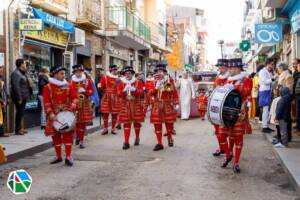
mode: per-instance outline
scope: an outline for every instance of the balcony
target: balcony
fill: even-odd
[[[82,4],[79,4],[78,12],[78,16],[76,20],[76,23],[81,26],[86,28],[94,30],[98,30],[101,29],[101,4],[99,0],[84,0]]]
[[[64,14],[68,14],[69,10],[68,9],[68,5],[67,0],[32,0],[32,5],[36,7],[42,8],[44,10],[57,15]]]
[[[284,8],[282,7],[286,4],[287,0],[262,0],[262,3],[263,7],[279,8]]]
[[[151,44],[158,48],[162,50],[165,50],[166,48],[166,32],[162,26],[152,23],[150,23],[151,35]]]
[[[151,35],[150,27],[137,16],[131,12],[125,7],[110,7],[106,9],[106,16],[108,20],[106,31],[106,35],[109,37],[114,37],[115,40],[131,48],[138,50],[150,49]]]

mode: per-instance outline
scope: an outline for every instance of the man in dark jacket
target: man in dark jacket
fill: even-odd
[[[17,59],[16,62],[16,67],[17,67],[11,75],[11,98],[16,108],[15,129],[15,134],[18,135],[23,135],[27,132],[22,129],[22,123],[24,115],[26,102],[29,99],[32,92],[29,81],[26,75],[27,69],[26,63],[25,63],[24,59]]]
[[[281,137],[281,141],[277,144],[276,143],[275,147],[280,148],[286,147],[288,144],[288,126],[291,120],[291,104],[292,98],[288,87],[282,87],[280,91],[280,97],[281,97],[278,103],[276,110],[276,119],[279,123]]]
[[[8,95],[7,93],[6,86],[5,82],[3,76],[4,78],[4,67],[2,66],[0,66],[0,116],[1,114],[0,121],[0,137],[7,137],[10,135],[7,133],[5,133],[5,123],[6,111]]]

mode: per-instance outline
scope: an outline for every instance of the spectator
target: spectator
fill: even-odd
[[[266,66],[262,69],[260,71],[258,77],[259,75],[259,108],[260,106],[263,110],[262,117],[262,132],[266,133],[270,133],[274,131],[275,130],[270,129],[269,126],[269,108],[271,101],[271,94],[272,76],[272,72],[274,63],[273,59],[268,58],[266,61]]]
[[[95,84],[97,88],[100,88],[99,85],[101,82],[102,77],[104,76],[104,72],[103,68],[98,68],[96,71]],[[99,101],[99,106],[95,108],[95,112],[97,117],[100,116],[101,113],[99,111],[99,107],[101,104],[101,100],[103,95],[103,91],[99,89],[97,89],[98,93]],[[100,121],[101,123],[101,118]]]
[[[281,148],[287,147],[289,139],[288,133],[289,129],[288,131],[289,122],[291,121],[291,100],[292,100],[289,88],[287,87],[281,87],[280,91],[280,95],[281,97],[278,103],[276,110],[276,119],[279,123],[279,125],[281,137],[280,141],[274,147]]]
[[[300,78],[300,70],[299,72],[300,59],[296,59],[298,58],[294,59],[293,64],[293,70],[294,68],[293,75],[292,74],[294,82],[293,87],[293,97],[295,94],[295,88],[299,78]]]
[[[4,67],[2,66],[0,66],[0,137],[8,137],[9,135],[9,134],[4,132],[5,130],[4,123],[6,112],[7,101],[8,97],[6,89],[6,86],[3,78],[4,70],[3,72]]]
[[[15,105],[16,109],[15,126],[15,134],[18,135],[23,135],[27,132],[22,128],[22,123],[24,115],[26,102],[29,99],[32,92],[29,81],[26,75],[27,70],[27,66],[24,60],[25,59],[17,59],[16,62],[16,68],[11,75],[11,96],[12,100]]]
[[[277,71],[279,75],[278,82],[279,89],[281,87],[286,87],[289,89],[291,96],[293,92],[293,78],[288,68],[288,67],[287,63],[283,62],[281,62],[277,67]]]
[[[297,132],[299,136],[300,132],[300,78],[298,78],[297,81],[293,81],[295,82],[295,89],[294,94],[296,101],[296,109],[297,115],[296,113],[297,127]],[[300,72],[300,64],[298,64],[297,69],[298,72]]]
[[[281,138],[279,123],[276,119],[276,111],[278,104],[279,101],[281,97],[280,98],[279,91],[277,90],[273,90],[274,99],[273,99],[270,110],[270,123],[276,126],[277,134],[273,139],[273,142],[272,142],[274,145],[280,142]]]
[[[38,97],[40,102],[41,108],[41,128],[42,130],[45,129],[46,125],[46,116],[43,104],[43,92],[44,86],[48,84],[49,82],[49,68],[44,66],[44,67],[41,68],[38,79]]]

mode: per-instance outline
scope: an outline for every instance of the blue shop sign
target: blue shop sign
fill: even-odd
[[[289,16],[292,29],[292,32],[295,33],[299,31],[300,29],[300,1],[296,1],[295,3],[289,12]]]
[[[42,11],[35,8],[33,8],[33,13],[35,18],[42,19],[44,23],[49,24],[47,25],[52,26],[60,30],[65,31],[70,33],[74,33],[75,29],[73,23],[67,21],[59,17],[54,16],[48,13]]]
[[[274,44],[281,42],[283,39],[283,37],[282,32],[283,32],[282,28],[282,24],[278,23],[267,23],[263,24],[255,24],[255,42],[259,44],[265,43]]]

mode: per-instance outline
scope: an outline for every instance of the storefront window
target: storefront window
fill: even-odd
[[[29,43],[25,43],[23,47],[23,53],[24,59],[28,61],[29,66],[28,67],[28,74],[34,83],[33,94],[30,99],[27,103],[26,105],[26,109],[36,109],[38,106],[37,93],[38,95],[38,75],[41,68],[41,67],[45,66],[50,67],[50,48],[45,46],[37,45]]]

